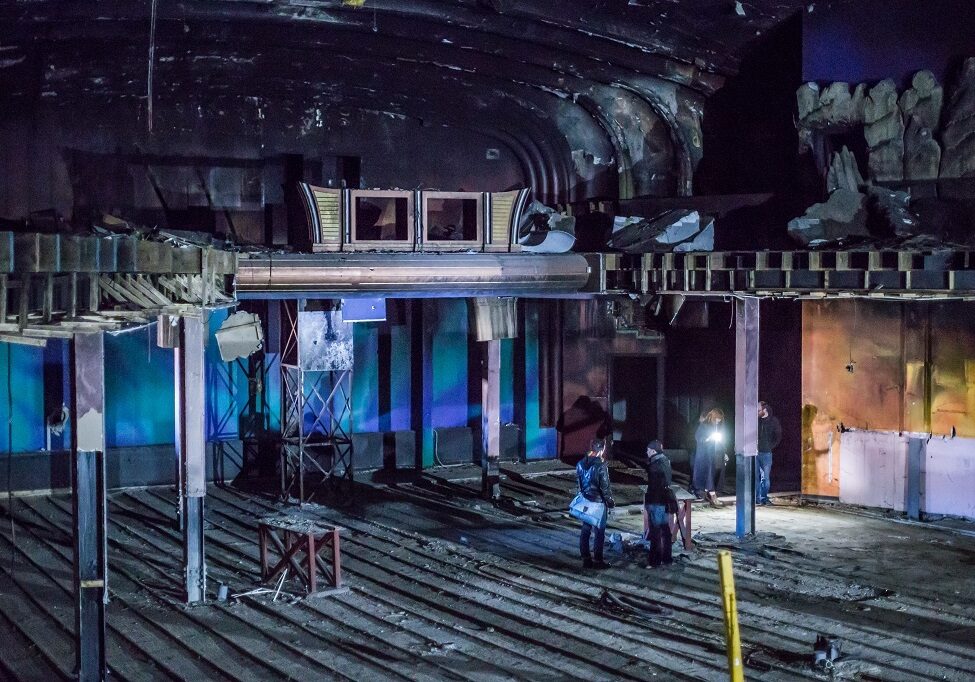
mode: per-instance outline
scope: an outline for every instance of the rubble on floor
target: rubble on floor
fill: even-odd
[[[286,580],[280,592],[247,593],[260,586],[256,520],[285,508],[272,497],[214,485],[207,494],[207,557],[211,586],[229,585],[230,600],[187,609],[177,598],[181,577],[181,536],[175,519],[176,493],[168,488],[117,490],[109,495],[109,550],[108,661],[113,678],[249,680],[301,678],[378,680],[507,679],[728,679],[716,564],[716,551],[728,547],[733,552],[743,653],[748,680],[824,679],[825,671],[812,665],[821,634],[842,643],[830,670],[831,679],[967,680],[974,664],[971,566],[975,538],[931,527],[785,503],[757,510],[758,535],[740,542],[734,535],[735,508],[694,507],[694,551],[682,551],[673,566],[647,570],[637,545],[607,548],[608,571],[582,572],[578,556],[578,524],[561,517],[575,484],[570,466],[502,465],[507,505],[496,506],[479,499],[480,481],[458,469],[435,469],[413,482],[365,489],[349,510],[308,507],[318,517],[346,528],[342,561],[348,592],[327,598],[299,600],[297,587]],[[58,679],[71,674],[72,628],[70,497],[38,495],[0,503],[0,601],[1,671],[11,679]],[[614,492],[623,503],[639,501],[640,472],[613,466]],[[639,536],[642,519],[628,508],[610,519],[610,535]]]

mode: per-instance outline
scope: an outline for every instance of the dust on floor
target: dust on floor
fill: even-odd
[[[717,549],[733,551],[747,679],[969,680],[975,667],[974,537],[823,508],[782,505],[758,509],[758,536],[741,543],[734,536],[734,508],[693,510],[695,547],[670,568],[645,570],[640,549],[607,550],[612,569],[584,573],[578,558],[578,527],[563,511],[574,481],[555,472],[535,477],[508,477],[501,507],[477,499],[474,486],[435,476],[365,491],[355,507],[344,512],[321,508],[322,517],[346,527],[342,547],[347,593],[311,601],[290,596],[298,585],[287,583],[276,601],[267,593],[186,609],[178,600],[181,552],[172,489],[121,490],[110,494],[109,560],[112,599],[108,607],[109,663],[113,679],[192,679],[237,680],[304,679],[407,680],[728,679],[716,567]],[[13,535],[7,506],[0,527],[0,678],[35,680],[65,678],[72,669],[71,499],[55,496],[13,500]],[[213,486],[207,497],[207,558],[211,593],[222,582],[235,594],[251,590],[259,581],[256,519],[283,507],[268,497]],[[841,643],[843,656],[829,674],[809,666],[817,633],[833,634]],[[641,516],[620,510],[609,532],[638,533]],[[621,501],[638,500],[636,479],[620,486]]]

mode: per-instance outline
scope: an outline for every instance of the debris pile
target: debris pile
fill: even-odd
[[[519,228],[519,243],[524,251],[539,253],[562,253],[570,251],[575,243],[575,217],[563,214],[537,201],[533,201],[525,210]]]
[[[619,216],[615,218],[612,235],[607,243],[610,248],[620,250],[626,253],[670,252],[687,252],[710,251],[714,250],[714,221],[710,218],[703,219],[697,210],[674,209],[663,212],[652,218],[632,217]]]

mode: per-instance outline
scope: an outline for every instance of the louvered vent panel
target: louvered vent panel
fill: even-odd
[[[336,192],[315,191],[315,197],[321,228],[321,240],[323,244],[339,244],[341,240],[341,213],[340,194]]]
[[[491,244],[497,246],[507,246],[510,240],[509,232],[512,213],[517,193],[498,193],[492,195],[491,212]]]

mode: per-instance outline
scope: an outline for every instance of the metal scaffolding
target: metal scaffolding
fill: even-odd
[[[208,440],[213,446],[213,477],[216,484],[225,484],[238,475],[247,478],[259,467],[261,449],[270,427],[270,415],[267,396],[268,374],[271,369],[261,351],[245,359],[237,359],[231,362],[212,363],[209,369],[215,391],[224,391],[231,398],[220,411],[208,412]],[[247,395],[241,395],[239,381],[242,376],[247,380]],[[234,470],[233,476],[228,476],[228,469]]]
[[[301,301],[280,301],[282,330],[281,367],[281,386],[282,400],[281,423],[280,493],[283,500],[295,500],[301,505],[324,493],[323,501],[339,504],[350,502],[353,491],[352,401],[351,326],[343,323],[338,312],[305,312]]]

